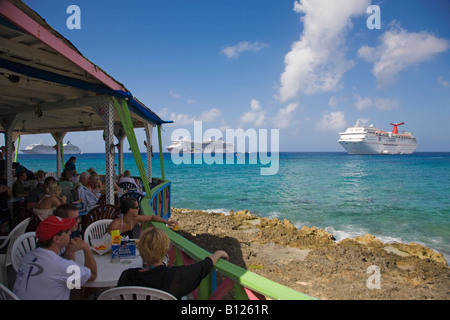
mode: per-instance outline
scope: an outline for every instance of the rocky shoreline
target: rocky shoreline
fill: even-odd
[[[337,243],[333,236],[322,229],[304,227],[299,229],[287,220],[272,219],[255,217],[248,211],[231,211],[229,215],[184,209],[172,208],[172,218],[179,222],[179,234],[210,252],[217,250],[224,250],[230,255],[230,262],[293,289],[319,299],[336,300],[446,300],[450,299],[450,270],[443,255],[418,244],[384,243],[369,234],[353,239],[345,239]]]

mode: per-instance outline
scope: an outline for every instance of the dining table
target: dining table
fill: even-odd
[[[112,255],[110,251],[101,255],[95,252],[93,254],[97,264],[97,276],[95,280],[87,282],[82,286],[86,287],[99,288],[109,287],[113,287],[117,286],[118,281],[122,272],[130,268],[135,268],[142,267],[143,265],[142,259],[139,254],[138,250],[136,248],[136,257],[131,259],[118,259],[116,258],[112,259]],[[76,257],[75,259],[78,264],[84,265],[84,254],[82,250],[76,251]]]

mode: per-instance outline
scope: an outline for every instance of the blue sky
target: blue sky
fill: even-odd
[[[279,129],[280,151],[345,151],[338,143],[339,133],[359,118],[384,130],[390,130],[390,122],[406,122],[400,129],[411,132],[418,137],[418,151],[450,151],[450,21],[450,2],[446,0],[383,0],[379,1],[361,0],[241,0],[103,1],[27,0],[23,1],[44,18],[50,25],[73,43],[86,57],[124,85],[141,101],[164,119],[176,122],[163,126],[163,145],[169,146],[173,129],[184,128],[193,133],[193,120],[203,120],[203,128],[229,129]],[[85,152],[97,152],[104,147],[101,131],[89,135],[70,133],[65,136]],[[81,29],[69,29],[65,23],[70,16],[66,11],[71,4],[81,8]],[[381,29],[369,29],[366,23],[371,14],[366,12],[369,5],[378,5],[381,13]],[[50,135],[22,136],[21,147],[33,142],[54,143]],[[145,140],[144,129],[136,129],[139,142]]]

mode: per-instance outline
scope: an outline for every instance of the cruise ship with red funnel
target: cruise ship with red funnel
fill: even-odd
[[[372,125],[366,126],[362,125],[359,119],[354,126],[347,128],[346,132],[341,132],[339,142],[349,154],[411,154],[416,150],[417,144],[417,138],[412,135],[412,133],[403,131],[402,133],[398,133],[398,127],[406,123],[389,123],[394,126],[392,132],[387,132],[376,128]]]

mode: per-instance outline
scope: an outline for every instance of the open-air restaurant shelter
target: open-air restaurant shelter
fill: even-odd
[[[46,23],[44,19],[19,0],[0,0],[0,130],[4,135],[6,151],[6,175],[7,185],[11,187],[14,181],[12,164],[16,150],[15,143],[20,135],[50,133],[55,140],[56,154],[55,159],[56,167],[55,171],[57,178],[61,175],[63,159],[63,139],[68,132],[77,132],[104,131],[105,173],[105,192],[106,204],[114,205],[115,200],[113,174],[116,149],[119,154],[119,173],[123,173],[123,140],[127,138],[142,182],[145,196],[141,202],[142,214],[156,214],[167,220],[170,216],[171,195],[170,182],[164,177],[163,154],[161,136],[161,126],[172,121],[164,121],[129,92],[124,85],[111,77],[97,65],[90,61],[71,43]],[[194,295],[197,299],[221,299],[233,288],[236,299],[312,299],[310,297],[251,272],[222,259],[214,266],[215,270],[204,279]],[[210,254],[159,222],[153,222],[157,227],[166,230],[172,245],[169,254],[169,263],[178,265],[187,264],[202,260]],[[151,162],[151,145],[153,128],[157,128],[161,173],[161,178],[152,177]],[[134,131],[135,128],[144,128],[146,135],[147,163],[143,163]],[[223,275],[221,283],[217,282],[217,273]],[[119,144],[113,143],[116,138]]]
[[[112,181],[116,148],[114,142],[114,136],[119,142],[117,148],[119,155],[119,173],[123,172],[123,140],[127,137],[136,160],[140,161],[139,151],[133,128],[145,128],[147,140],[147,164],[145,169],[139,162],[140,175],[144,175],[143,179],[145,192],[150,193],[149,184],[152,180],[151,171],[151,137],[154,126],[160,128],[164,121],[136,98],[122,84],[111,77],[98,66],[87,59],[66,39],[52,28],[35,12],[20,1],[0,1],[0,130],[4,133],[7,158],[6,175],[8,186],[13,184],[12,168],[13,156],[15,152],[14,143],[20,135],[43,133],[50,133],[55,140],[57,150],[55,162],[57,175],[60,176],[62,165],[61,157],[62,141],[67,132],[81,131],[86,132],[97,130],[104,130],[106,199],[107,203],[113,203],[114,198]]]

